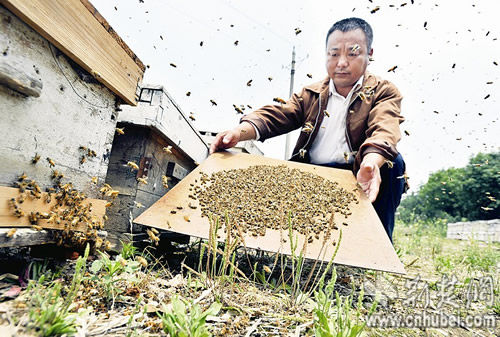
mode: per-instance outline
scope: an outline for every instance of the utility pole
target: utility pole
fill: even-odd
[[[293,46],[292,57],[291,67],[290,82],[289,98],[291,98],[291,97],[293,93],[294,80],[295,68],[295,54],[296,56],[295,50],[295,46]],[[290,133],[286,133],[285,152],[285,160],[288,160],[289,158],[290,136]]]

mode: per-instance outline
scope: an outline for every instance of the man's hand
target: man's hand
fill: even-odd
[[[379,191],[381,180],[380,172],[379,167],[383,165],[385,158],[379,154],[373,153],[369,153],[364,156],[359,170],[357,174],[357,181],[367,196],[369,201],[373,203],[376,199]]]
[[[235,129],[219,132],[210,146],[210,154],[222,150],[234,147],[240,140],[240,131]]]
[[[216,136],[210,147],[210,154],[222,150],[231,148],[235,146],[238,142],[247,140],[256,139],[256,133],[254,128],[252,124],[248,122],[243,122],[233,129],[221,132]]]

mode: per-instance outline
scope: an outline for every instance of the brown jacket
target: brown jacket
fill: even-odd
[[[346,121],[346,136],[348,145],[355,156],[353,170],[356,174],[363,157],[366,153],[376,152],[392,161],[397,155],[396,145],[401,138],[399,124],[405,120],[400,114],[400,107],[402,96],[393,84],[366,71],[362,86],[354,92],[350,101]],[[311,133],[307,128],[301,132],[290,160],[309,163],[309,151],[324,117],[329,95],[329,77],[321,81],[304,87],[300,93],[294,94],[286,104],[265,106],[245,116],[240,120],[252,123],[258,130],[262,141],[269,138],[283,134],[304,126],[309,121],[314,127]]]

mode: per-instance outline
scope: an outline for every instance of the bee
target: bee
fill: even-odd
[[[299,155],[301,158],[305,158],[305,153],[306,155],[307,150],[306,150],[302,148],[302,149],[299,150]]]
[[[45,201],[48,205],[50,203],[52,199],[51,198],[51,193],[47,193],[45,196]]]
[[[20,182],[24,181],[27,177],[27,176],[23,171],[23,174],[18,177],[18,181]]]
[[[127,162],[126,166],[130,167],[132,171],[135,170],[139,170],[139,166],[133,161],[128,161],[130,162]]]
[[[125,128],[116,128],[115,131],[116,129],[116,133],[120,134],[118,135],[123,135],[125,134],[124,129]]]
[[[427,26],[427,21],[425,21],[423,27],[426,28]]]
[[[178,67],[177,66],[176,64],[172,63],[170,63],[170,66],[174,68]]]
[[[150,229],[147,229],[146,231],[149,237],[152,241],[153,242],[157,245],[159,241],[160,240],[158,236],[153,233]]]
[[[234,45],[237,46],[238,46],[239,42],[237,39],[235,42],[234,40]]]
[[[174,210],[171,210],[170,212],[171,214],[175,214],[178,213]]]
[[[21,204],[25,201],[25,195],[26,194],[22,193],[18,196],[17,201],[20,205]]]
[[[156,235],[160,234],[159,233],[159,231],[155,228],[151,228],[150,230]]]
[[[163,147],[163,151],[164,151],[169,154],[173,154],[172,150],[172,146],[170,145],[166,147]]]
[[[246,84],[247,86],[251,86],[252,85],[252,81],[254,80],[250,79]]]
[[[270,274],[272,271],[268,266],[264,265],[263,267],[263,271],[266,273]]]
[[[330,113],[326,110],[323,111],[326,116],[329,117],[330,117]]]
[[[91,182],[94,184],[97,184],[98,182],[98,177],[94,176],[91,178]]]
[[[387,160],[383,161],[386,163],[388,167],[392,169],[394,167],[394,163],[391,161]]]
[[[345,222],[341,223],[345,226],[348,226],[348,223]]]
[[[357,52],[360,48],[361,47],[357,44],[355,45],[351,48],[351,52],[353,53]]]
[[[111,250],[111,243],[107,240],[106,239],[104,249],[107,251]]]
[[[233,106],[235,110],[237,113],[238,114],[243,114],[243,110],[239,107],[234,104],[233,105]]]
[[[348,163],[350,155],[348,152],[344,152],[344,154],[343,154],[345,162]]]
[[[147,185],[148,184],[147,179],[147,178],[148,177],[144,176],[140,178],[137,178],[137,181],[141,184]]]
[[[189,116],[189,118],[193,121],[197,120],[196,119],[193,114],[192,112]]]
[[[301,29],[297,27],[297,28],[294,29],[296,35],[300,34],[302,31]]]
[[[485,207],[481,206],[481,210],[482,209],[485,211],[489,211],[493,210],[493,208],[487,207]]]
[[[84,164],[86,161],[86,157],[84,156],[83,155],[80,159],[80,164]]]
[[[390,72],[395,72],[395,70],[396,70],[398,66],[397,65],[392,67],[387,71]]]
[[[95,246],[96,248],[100,248],[102,246],[103,242],[102,238],[98,237],[96,237],[95,242]]]
[[[191,204],[189,201],[188,206],[188,207],[192,209],[196,209],[197,207],[198,206]]]
[[[142,203],[134,201],[135,205],[137,208],[141,208],[145,207]]]
[[[358,96],[362,101],[366,99],[366,95],[362,92],[360,92],[359,91]]]
[[[210,101],[212,105],[213,106],[217,106],[217,103],[212,99],[210,99]]]
[[[186,91],[186,96],[188,96],[188,98],[191,94],[191,93],[189,90],[187,93]]]
[[[88,149],[87,151],[87,155],[90,157],[96,157],[97,155],[96,151],[92,150],[93,149]]]
[[[381,7],[377,6],[369,12],[372,14],[373,14],[380,10],[380,8]]]
[[[46,159],[48,162],[50,167],[54,167],[55,165],[55,163],[51,158],[47,157]]]
[[[490,94],[487,94],[484,98],[484,99],[488,99],[490,96]]]
[[[303,128],[302,127],[302,132],[311,133],[313,131],[314,127],[311,122],[307,122]]]
[[[36,154],[35,155],[32,159],[31,162],[32,164],[36,164],[40,159],[40,155]]]
[[[114,198],[118,197],[119,193],[119,191],[117,190],[108,190],[110,191],[106,192],[106,196],[108,196],[114,199]]]
[[[269,78],[267,78],[269,82],[270,80],[270,83],[273,79],[273,77],[268,77]]]
[[[312,74],[309,73],[305,75],[309,78],[312,78]]]
[[[145,268],[148,266],[148,263],[146,259],[141,256],[136,256],[135,259],[138,262]]]
[[[79,150],[83,151],[87,151],[88,148],[85,146],[79,146]]]
[[[11,229],[7,232],[6,237],[9,238],[13,237],[17,230],[17,228],[13,228]]]
[[[407,130],[404,130],[404,132],[406,135],[407,136],[411,135],[410,134]]]
[[[14,213],[15,216],[19,218],[23,217],[24,215],[25,217],[25,213],[22,210],[17,207],[16,206]]]
[[[111,202],[107,202],[105,205],[106,208],[108,208],[112,206],[114,204]]]
[[[162,178],[162,185],[165,186],[163,187],[167,189],[169,188],[168,183],[169,178],[167,176],[163,175]]]
[[[31,226],[34,230],[39,231],[43,230],[43,227],[34,224],[34,225]]]
[[[277,97],[276,97],[272,99],[274,100],[272,101],[282,104],[286,104],[286,101],[284,99]]]
[[[200,41],[200,45],[199,43],[200,47],[202,47],[204,42],[202,41]]]

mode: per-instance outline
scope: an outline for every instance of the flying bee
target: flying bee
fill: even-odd
[[[294,29],[296,35],[300,34],[302,31],[301,29],[297,27],[297,28]]]
[[[127,162],[126,166],[130,167],[132,171],[135,170],[139,170],[139,166],[133,161],[128,161],[130,162]]]
[[[35,155],[32,159],[31,163],[34,164],[36,164],[40,159],[40,155],[36,154]]]
[[[187,93],[186,91],[186,96],[188,96],[188,98],[191,94],[191,93],[189,90]]]
[[[372,14],[373,14],[380,10],[380,8],[381,7],[377,6],[369,12]]]
[[[305,153],[306,155],[307,150],[306,150],[302,148],[302,149],[299,150],[299,155],[301,158],[305,158]]]
[[[237,46],[238,46],[239,41],[237,39],[235,42],[234,40],[234,45]]]
[[[351,48],[351,52],[353,53],[357,52],[360,48],[361,47],[357,44],[355,45]]]
[[[272,101],[282,104],[286,104],[286,101],[284,99],[277,97],[276,97],[272,99],[274,100]]]
[[[170,63],[170,66],[174,68],[175,68],[178,66],[174,63]]]
[[[125,134],[124,129],[125,128],[115,128],[117,134],[122,135],[124,135]]]
[[[147,229],[146,232],[151,240],[157,245],[159,241],[160,240],[158,236],[153,233],[150,229]]]
[[[270,80],[270,83],[273,79],[273,77],[268,77],[269,78],[267,78],[269,82]]]
[[[173,154],[172,150],[172,146],[170,145],[166,147],[163,147],[163,151],[164,151],[169,154]]]
[[[7,232],[6,237],[9,238],[13,237],[17,230],[17,228],[13,228],[11,229]]]
[[[494,209],[490,207],[485,207],[481,206],[481,210],[482,209],[485,211],[490,211]]]
[[[404,133],[408,136],[411,134],[406,130],[404,130]]]
[[[251,86],[253,81],[253,79],[250,79],[246,84],[247,86]]]
[[[235,110],[237,113],[238,114],[243,114],[243,110],[239,107],[234,104],[233,105],[233,106]]]
[[[134,201],[135,205],[137,208],[141,208],[145,207],[142,203]]]
[[[192,112],[189,116],[189,120],[190,119],[193,121],[197,120],[196,119],[193,114]]]
[[[159,233],[159,231],[155,228],[151,228],[150,230],[156,235],[160,234]]]
[[[398,66],[397,65],[392,67],[387,71],[390,72],[395,72],[395,70],[396,70]]]
[[[144,176],[140,178],[137,178],[137,181],[141,184],[147,185],[148,183],[147,178],[148,177]]]
[[[313,77],[312,74],[309,73],[305,75],[309,78],[312,78]]]
[[[46,159],[48,162],[50,167],[54,167],[55,165],[55,163],[51,158],[47,157]]]
[[[385,160],[384,162],[386,163],[388,167],[392,169],[394,167],[394,163],[393,162],[389,160]]]
[[[264,272],[270,274],[272,271],[268,266],[264,265],[263,268]]]
[[[343,154],[345,162],[348,163],[350,155],[348,152],[344,152],[344,154]]]
[[[326,110],[323,111],[326,116],[329,117],[330,117],[330,113]]]
[[[311,133],[313,131],[314,127],[312,124],[313,123],[307,122],[302,129],[302,132],[309,133]]]
[[[119,191],[117,190],[108,190],[110,191],[106,192],[106,196],[108,196],[114,199],[114,198],[118,197],[119,193]]]
[[[213,106],[217,106],[217,103],[212,99],[210,99],[210,101],[212,105]]]

